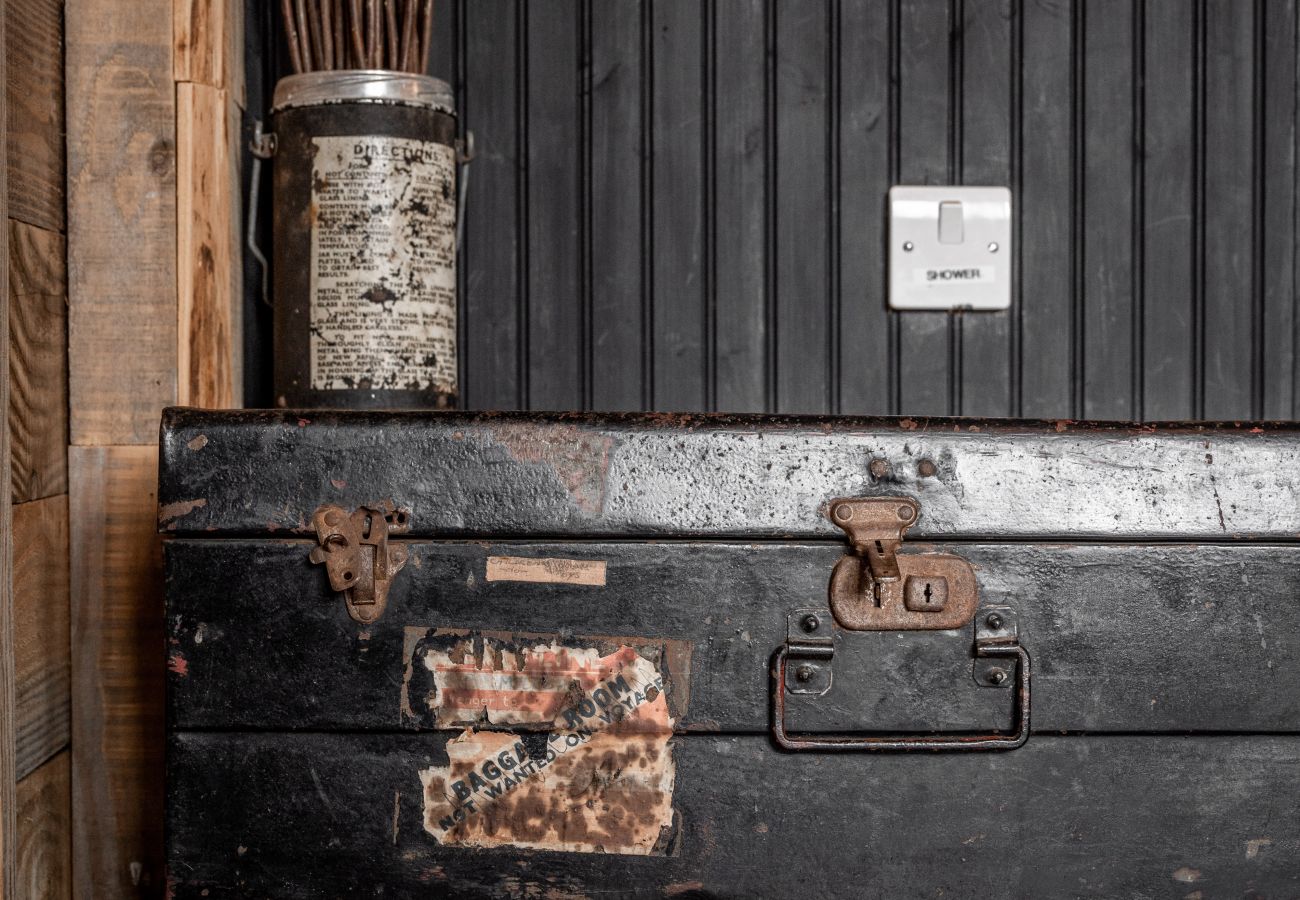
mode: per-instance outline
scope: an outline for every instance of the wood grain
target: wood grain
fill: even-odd
[[[64,206],[65,161],[64,144],[64,88],[62,0],[5,0],[4,7],[9,26],[4,46],[9,63],[5,81],[8,97],[6,153],[9,172],[9,216],[54,231],[61,231],[65,225]]]
[[[12,443],[11,482],[14,503],[22,503],[67,492],[66,451],[68,433],[67,390],[67,320],[65,242],[62,235],[10,219],[8,223],[10,313],[9,358],[10,400],[8,414]]]
[[[69,299],[71,442],[79,445],[151,443],[156,437],[158,409],[176,400],[176,297],[175,91],[172,80],[171,2],[162,0],[70,0],[67,9],[69,243],[76,248],[69,265]]]
[[[244,0],[173,0],[173,78],[178,83],[191,82],[227,90],[240,106],[244,106],[243,42]]]
[[[71,775],[70,752],[65,751],[49,761],[17,784],[17,825],[18,831],[15,891],[12,896],[34,900],[62,900],[71,896],[72,880],[70,846],[71,836]]]
[[[74,815],[73,834],[77,896],[112,899],[162,895],[162,733],[163,695],[160,549],[156,533],[156,449],[151,446],[70,448],[72,545],[78,548],[72,562],[72,641],[78,649],[72,670]]]
[[[181,83],[177,85],[177,198],[178,402],[185,405],[220,408],[240,405],[242,280],[239,228],[240,197],[238,155],[239,112],[226,91],[203,84]]]
[[[67,496],[59,496],[13,506],[13,590],[16,685],[16,773],[20,780],[66,746],[70,735],[70,664],[69,629],[68,522]]]
[[[0,896],[15,896],[14,858],[15,830],[15,677],[13,637],[11,506],[10,491],[0,489]],[[8,241],[0,241],[0,374],[8,371],[9,338]],[[10,440],[7,413],[0,417],[0,475],[8,473],[10,465]],[[0,166],[0,221],[8,221],[7,169]],[[0,411],[9,408],[9,378],[0,376]],[[0,98],[0,128],[7,132],[8,90]],[[6,16],[0,16],[0,46],[4,46],[7,29]],[[8,52],[0,57],[0,78],[9,66]]]

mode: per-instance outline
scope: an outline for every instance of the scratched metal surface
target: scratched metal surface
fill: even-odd
[[[675,830],[667,854],[644,857],[500,849],[485,853],[437,846],[422,832],[416,767],[441,761],[440,745],[429,736],[188,734],[171,738],[169,756],[174,787],[168,809],[168,852],[172,897],[562,897],[657,896],[705,898],[792,897],[1040,897],[1293,896],[1300,890],[1300,823],[1291,786],[1300,778],[1300,737],[1037,737],[1009,754],[793,756],[774,752],[764,736],[693,735],[673,742],[678,775]]]
[[[921,502],[922,514],[909,536],[1213,541],[1250,539],[1295,540],[1300,528],[1300,428],[1277,424],[1146,426],[1060,422],[657,415],[284,412],[218,412],[172,409],[163,417],[159,528],[174,535],[309,534],[312,511],[325,502],[350,507],[388,499],[410,511],[414,536],[703,536],[839,538],[824,512],[827,501],[843,496],[906,495]],[[888,463],[881,478],[870,471],[877,459]],[[919,474],[924,460],[934,463],[934,475]]]

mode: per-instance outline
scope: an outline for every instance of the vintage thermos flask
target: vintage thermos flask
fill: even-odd
[[[454,99],[447,83],[429,76],[384,70],[315,71],[281,79],[274,94],[270,131],[274,134],[274,388],[277,405],[290,407],[453,408],[458,398],[456,317],[457,150]]]

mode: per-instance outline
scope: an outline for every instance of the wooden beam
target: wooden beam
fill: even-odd
[[[0,488],[0,898],[18,897],[14,870],[16,822],[15,809],[15,672],[13,639],[11,499],[9,490]],[[8,352],[9,291],[8,286],[9,253],[7,241],[0,241],[0,410],[9,410]],[[8,414],[0,416],[0,475],[10,472],[10,444]],[[8,203],[7,166],[0,168],[0,221],[7,221]],[[0,97],[0,136],[7,146],[8,103],[6,90]],[[0,80],[7,85],[8,53],[0,55]],[[0,46],[5,46],[8,15],[0,16]]]
[[[12,445],[11,483],[14,503],[22,503],[67,492],[66,451],[68,434],[67,391],[67,324],[65,244],[62,235],[10,219],[7,226],[10,257],[10,401],[8,413]]]
[[[9,216],[58,233],[65,226],[64,71],[62,54],[63,40],[63,0],[5,0],[4,8],[9,27],[4,46],[9,63],[5,81],[8,99],[7,167],[9,171]]]
[[[156,446],[119,446],[70,448],[71,530],[75,552],[72,562],[72,641],[77,650],[72,673],[75,896],[115,900],[159,892],[163,883],[162,788],[159,777],[163,761],[162,575],[160,542],[156,534]]]
[[[22,887],[19,896],[49,900],[70,897],[72,885],[71,862],[71,792],[70,753],[65,751],[52,759],[18,783],[16,796],[18,838],[16,852],[16,884]]]
[[[176,85],[178,150],[177,197],[178,393],[179,404],[222,409],[240,405],[242,330],[242,274],[240,248],[240,192],[238,153],[239,111],[226,91],[203,84],[181,83]]]
[[[68,181],[69,299],[71,442],[76,445],[147,444],[156,440],[159,410],[177,400],[176,278],[175,89],[172,80],[172,0],[68,0],[66,13],[67,35]]]
[[[244,0],[174,0],[173,25],[174,31],[173,76],[177,83],[192,82],[226,90],[241,108],[245,106],[244,49]]]
[[[67,496],[60,496],[12,506],[14,643],[16,678],[16,776],[21,779],[68,745],[70,730],[70,686],[68,536]]]

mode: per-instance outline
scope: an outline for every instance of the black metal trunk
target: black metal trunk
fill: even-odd
[[[1292,791],[1300,770],[1300,576],[1293,565],[1300,528],[1300,430],[1278,425],[1133,426],[1065,423],[697,416],[170,412],[163,419],[160,522],[166,541],[168,660],[168,858],[174,896],[852,896],[1289,896],[1300,890],[1300,818]]]

